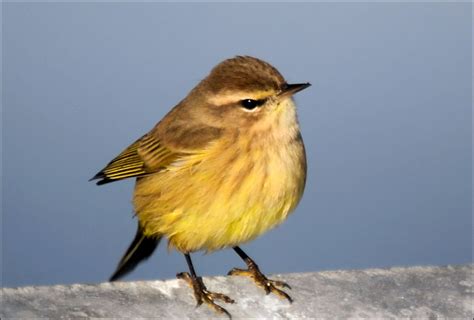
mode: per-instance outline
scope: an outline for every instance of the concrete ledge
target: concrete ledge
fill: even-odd
[[[287,281],[293,288],[290,293],[295,301],[292,305],[271,295],[267,296],[248,279],[239,277],[219,277],[205,278],[204,281],[209,289],[227,294],[236,300],[236,304],[224,306],[235,318],[273,318],[280,319],[313,318],[454,318],[472,319],[474,315],[473,303],[474,265],[464,266],[430,267],[417,267],[344,271],[324,271],[326,272],[277,275],[272,278]],[[81,317],[114,318],[163,318],[168,319],[207,318],[216,316],[205,305],[195,309],[195,302],[191,291],[183,281],[175,280],[162,281],[122,282],[87,285],[80,284],[67,286],[2,288],[2,306],[0,312],[1,318],[77,318]]]

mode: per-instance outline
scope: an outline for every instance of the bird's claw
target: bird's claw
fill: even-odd
[[[291,287],[286,283],[282,281],[268,279],[259,269],[255,263],[251,262],[249,265],[248,269],[244,269],[234,268],[228,272],[228,275],[246,276],[253,279],[257,286],[261,287],[265,290],[266,294],[274,293],[281,298],[286,299],[292,304],[293,300],[286,292],[276,287],[279,287],[291,289]]]
[[[183,272],[178,274],[177,273],[177,278],[186,281],[193,290],[194,296],[197,303],[196,307],[198,307],[204,303],[218,313],[224,314],[230,319],[232,318],[230,313],[225,309],[219,305],[215,303],[216,299],[222,301],[226,303],[235,303],[235,301],[226,295],[219,293],[208,291],[200,277],[192,277],[188,272]]]

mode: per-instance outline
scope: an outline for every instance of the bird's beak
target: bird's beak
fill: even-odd
[[[309,83],[300,83],[296,84],[286,84],[278,95],[279,98],[288,97],[294,95],[294,94],[307,88],[312,85]]]

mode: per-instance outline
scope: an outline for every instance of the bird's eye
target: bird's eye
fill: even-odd
[[[261,100],[245,99],[240,102],[243,107],[248,110],[252,110],[261,105],[264,104],[265,100]]]

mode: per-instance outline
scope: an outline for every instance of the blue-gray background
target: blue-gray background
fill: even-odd
[[[147,131],[219,61],[237,54],[254,55],[275,64],[290,82],[310,81],[314,86],[296,96],[309,162],[309,176],[305,195],[296,212],[285,224],[244,247],[267,273],[411,265],[467,263],[472,260],[471,187],[471,4],[336,3],[278,4],[168,4],[160,3],[86,4],[19,4],[5,3],[3,9],[3,203],[2,210],[3,284],[7,286],[106,281],[134,235],[136,225],[130,202],[133,180],[98,187],[87,180],[132,141]],[[161,246],[151,259],[126,279],[170,278],[187,267],[182,256]],[[194,254],[197,271],[204,275],[222,274],[243,263],[230,249],[209,255]]]

